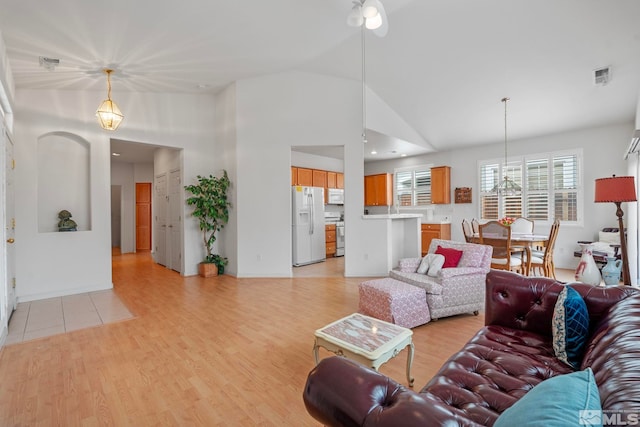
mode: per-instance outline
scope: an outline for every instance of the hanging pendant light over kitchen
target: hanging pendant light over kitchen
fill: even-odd
[[[116,103],[111,100],[111,87],[110,76],[113,70],[109,69],[102,70],[107,74],[108,95],[107,99],[102,102],[96,112],[96,115],[102,128],[106,130],[116,130],[124,118],[124,116]]]
[[[518,194],[523,189],[518,184],[508,177],[507,172],[507,159],[508,161],[507,150],[507,104],[510,98],[506,97],[501,99],[504,104],[504,163],[502,168],[504,176],[502,181],[492,188],[491,193],[493,193],[502,196],[513,196]]]

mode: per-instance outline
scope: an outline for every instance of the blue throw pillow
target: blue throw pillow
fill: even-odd
[[[559,295],[554,308],[552,323],[553,346],[556,357],[576,369],[580,366],[583,351],[587,341],[589,330],[589,314],[585,303],[580,294],[574,289],[566,285]]]
[[[601,425],[601,406],[599,393],[591,367],[585,370],[574,372],[570,374],[556,376],[541,382],[530,390],[520,400],[500,414],[493,427],[560,427],[586,425]]]

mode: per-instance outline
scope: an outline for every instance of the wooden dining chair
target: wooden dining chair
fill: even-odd
[[[511,225],[511,230],[512,234],[533,234],[534,228],[534,221],[525,217],[517,217]],[[522,246],[516,245],[512,245],[512,254],[515,254],[521,258],[526,264],[526,259],[524,258],[526,254],[526,248]]]
[[[525,217],[517,217],[511,225],[512,233],[533,234],[534,230],[534,221]]]
[[[556,279],[555,270],[555,266],[553,258],[553,255],[555,243],[559,230],[560,222],[557,218],[553,223],[550,230],[548,242],[547,241],[543,251],[532,251],[531,262],[531,271],[535,272],[536,270],[542,273],[543,276]]]
[[[511,245],[511,230],[510,226],[506,226],[497,221],[491,221],[479,225],[479,233],[480,243],[494,247],[491,263],[491,268],[504,270],[515,271],[520,273],[524,272],[522,257],[513,256]]]
[[[473,232],[471,226],[471,225],[466,219],[462,219],[462,228],[465,239],[467,243],[472,243],[473,239]]]
[[[472,231],[474,234],[478,234],[479,232],[479,221],[475,218],[474,217],[471,221],[471,225]]]

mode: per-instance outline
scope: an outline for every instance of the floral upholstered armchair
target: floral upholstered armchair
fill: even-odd
[[[453,267],[450,259],[446,260],[443,266],[436,275],[418,273],[423,258],[405,258],[400,260],[398,267],[390,272],[390,277],[425,289],[427,301],[432,319],[465,313],[477,313],[484,308],[485,284],[486,276],[490,269],[492,253],[492,246],[438,239],[432,239],[427,255],[443,252],[445,257],[460,252],[457,263]]]

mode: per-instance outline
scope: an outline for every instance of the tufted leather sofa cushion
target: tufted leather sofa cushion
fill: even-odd
[[[421,391],[448,406],[460,415],[483,425],[492,425],[502,412],[518,400],[529,390],[542,381],[557,375],[572,372],[571,368],[554,357],[551,339],[526,331],[520,331],[499,326],[487,326],[481,330],[463,349],[449,360]]]
[[[303,396],[308,413],[327,426],[465,426],[492,425],[500,414],[542,380],[573,371],[554,356],[552,346],[551,319],[555,302],[563,284],[547,278],[529,278],[505,271],[492,270],[487,276],[485,326],[458,352],[449,359],[419,393],[409,390],[386,376],[339,357],[324,359],[309,375]],[[598,387],[603,410],[626,410],[637,414],[640,410],[640,291],[630,287],[600,288],[582,284],[571,284],[584,298],[589,310],[591,331],[581,368],[592,367]]]

